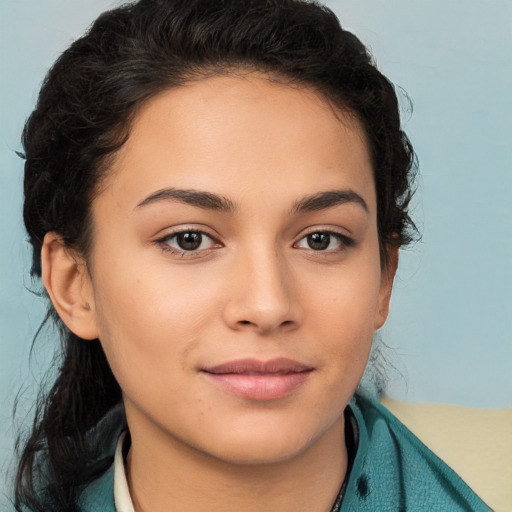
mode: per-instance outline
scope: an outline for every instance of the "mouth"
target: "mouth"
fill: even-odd
[[[304,384],[312,372],[314,368],[287,358],[278,358],[266,361],[261,361],[254,359],[241,359],[202,369],[201,371],[209,381],[224,391],[246,399],[262,401],[274,400],[288,395]]]

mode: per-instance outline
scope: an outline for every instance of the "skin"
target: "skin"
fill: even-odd
[[[345,475],[347,465],[343,413],[360,380],[368,358],[374,333],[386,320],[397,254],[393,251],[388,268],[381,268],[377,231],[376,195],[367,143],[357,119],[335,109],[315,91],[273,83],[262,75],[210,77],[160,94],[144,105],[135,117],[130,138],[120,150],[109,176],[93,203],[94,241],[87,265],[52,233],[47,235],[43,251],[43,279],[54,304],[68,328],[86,340],[99,337],[113,371],[122,389],[132,441],[127,463],[129,487],[137,511],[188,511],[329,511]],[[263,361],[278,357],[291,358],[311,368],[304,383],[281,398],[260,400],[244,398],[219,387],[203,372],[204,368],[247,357]],[[177,189],[201,191],[223,197],[222,210],[172,197]],[[180,251],[176,232],[205,232],[198,250]],[[346,201],[326,201],[312,210],[304,207],[304,199],[329,191],[344,191]],[[331,232],[328,249],[312,248],[307,234]]]

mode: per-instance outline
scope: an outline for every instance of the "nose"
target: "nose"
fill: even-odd
[[[224,321],[232,330],[253,330],[264,335],[283,330],[290,330],[298,327],[302,319],[302,312],[298,299],[295,282],[285,259],[274,249],[256,252],[248,251],[238,256],[231,270],[229,298],[225,304],[223,313]]]

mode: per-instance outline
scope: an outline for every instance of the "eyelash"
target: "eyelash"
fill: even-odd
[[[317,229],[304,234],[293,246],[297,246],[300,242],[307,240],[308,237],[315,235],[327,235],[329,238],[329,246],[332,238],[336,239],[339,243],[339,247],[332,249],[320,249],[316,250],[310,247],[304,248],[306,250],[311,250],[316,254],[320,254],[324,255],[333,254],[341,252],[347,248],[355,246],[356,242],[354,239],[344,234],[331,230],[327,230]]]
[[[216,240],[213,236],[205,231],[198,229],[183,229],[169,234],[155,241],[163,252],[167,252],[183,258],[191,258],[200,257],[204,252],[215,248],[222,247],[222,244]],[[301,236],[299,240],[293,246],[300,249],[311,251],[316,254],[327,255],[341,252],[347,248],[354,246],[356,242],[354,239],[335,231],[327,230],[315,230]],[[170,241],[182,235],[189,235],[187,234],[199,235],[203,238],[205,237],[210,240],[213,245],[206,249],[191,249],[189,250],[176,248],[169,245]],[[327,235],[329,238],[329,246],[333,237],[339,242],[340,247],[333,249],[320,249],[316,250],[310,247],[298,247],[299,243],[305,240],[309,237],[315,235]],[[200,240],[201,245],[204,240]]]
[[[197,257],[216,246],[221,248],[221,244],[211,234],[199,229],[183,229],[164,236],[156,241],[162,251],[185,258],[192,258]],[[176,248],[169,245],[169,242],[181,235],[186,235],[191,234],[199,235],[204,238],[210,239],[213,246],[207,249],[197,250],[199,249],[193,249],[189,250]],[[204,242],[201,239],[201,244]]]

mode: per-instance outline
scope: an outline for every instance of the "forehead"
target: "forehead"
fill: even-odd
[[[371,196],[367,200],[373,210],[374,183],[368,147],[363,130],[355,117],[336,108],[321,94],[309,88],[277,83],[257,73],[244,76],[219,76],[190,82],[184,86],[164,91],[143,105],[134,118],[129,138],[117,155],[107,187],[119,195],[121,201],[135,205],[141,197],[170,186],[206,190],[228,196],[258,192],[261,197],[271,197],[273,191],[279,191],[280,197],[314,193],[316,189],[352,188]]]

